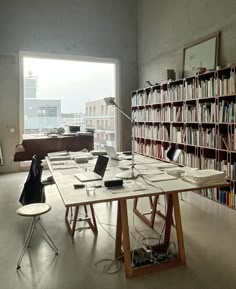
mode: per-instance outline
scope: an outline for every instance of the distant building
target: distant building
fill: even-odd
[[[57,129],[62,126],[61,115],[61,100],[33,99],[24,99],[24,127],[25,133],[34,133],[43,132],[47,133]]]
[[[101,100],[90,101],[85,103],[85,127],[88,128],[94,128],[95,130],[94,141],[94,145],[95,149],[103,149],[103,145],[111,145],[115,147],[115,111],[114,107],[106,105],[103,99],[99,99]]]
[[[38,80],[36,76],[33,76],[31,71],[29,71],[28,74],[29,75],[24,78],[24,98],[29,98],[34,99],[36,98],[37,90],[37,82]]]
[[[80,131],[84,131],[85,129],[85,122],[84,118],[85,114],[83,113],[63,113],[61,114],[62,120],[62,125],[63,127],[76,126],[80,126]]]
[[[29,75],[24,78],[24,133],[27,134],[43,132],[47,133],[57,129],[61,126],[61,100],[57,100],[37,99],[37,88],[38,78],[33,75],[31,71],[29,71]]]

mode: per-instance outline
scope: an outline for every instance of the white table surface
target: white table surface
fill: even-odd
[[[78,183],[78,179],[75,178],[74,174],[82,171],[83,173],[85,167],[92,170],[95,162],[94,159],[87,164],[81,164],[80,168],[67,168],[67,161],[63,161],[64,165],[59,169],[54,170],[51,165],[54,162],[50,162],[48,158],[45,158],[57,186],[59,192],[66,207],[77,205],[92,204],[94,203],[107,202],[114,200],[124,199],[131,199],[137,197],[151,196],[151,195],[178,192],[199,190],[205,188],[215,187],[218,185],[204,186],[200,186],[185,181],[181,179],[175,179],[166,181],[157,181],[152,183],[153,186],[149,185],[140,177],[134,180],[124,180],[124,184],[132,181],[136,181],[145,185],[147,189],[139,191],[127,191],[127,189],[121,190],[117,193],[112,193],[112,190],[105,187],[96,188],[94,196],[88,195],[85,188],[75,190],[73,184]],[[109,160],[109,164],[105,174],[104,179],[113,179],[116,173],[123,172],[119,168],[119,166],[127,166],[131,165],[131,161],[126,160],[124,161],[113,161]],[[161,161],[139,155],[135,157],[135,162],[139,164],[139,168],[142,163],[146,166],[148,165],[152,171],[156,168],[159,172],[161,165]],[[229,185],[227,183],[222,183],[217,186]]]

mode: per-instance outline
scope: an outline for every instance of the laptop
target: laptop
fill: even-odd
[[[107,154],[111,159],[119,161],[124,160],[131,160],[132,158],[132,156],[118,156],[116,151],[114,147],[112,146],[104,145],[104,148],[107,153]]]
[[[182,151],[181,150],[181,149],[170,148],[167,153],[167,158],[171,161],[175,162],[179,160],[178,159]]]
[[[84,173],[78,173],[74,175],[74,176],[82,182],[92,181],[101,180],[103,177],[105,173],[109,158],[106,157],[102,155],[98,155],[98,157],[93,171]]]

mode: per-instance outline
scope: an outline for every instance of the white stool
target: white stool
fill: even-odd
[[[42,203],[34,203],[32,204],[26,205],[19,208],[16,212],[18,215],[26,217],[32,217],[32,220],[29,227],[25,240],[23,248],[17,263],[16,270],[20,269],[20,264],[22,260],[26,250],[29,246],[35,229],[36,229],[36,225],[38,224],[42,230],[43,234],[39,231],[44,239],[55,252],[58,256],[59,252],[56,246],[50,237],[41,223],[40,220],[39,216],[44,214],[50,211],[52,207],[48,204]]]

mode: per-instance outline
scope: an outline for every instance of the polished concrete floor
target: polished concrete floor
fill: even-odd
[[[60,254],[56,257],[51,249],[39,235],[35,235],[30,248],[28,249],[22,262],[21,270],[16,271],[15,267],[23,242],[28,225],[29,219],[16,215],[15,211],[20,205],[18,201],[27,173],[22,173],[0,175],[0,225],[1,229],[0,248],[0,271],[1,289],[96,289],[119,289],[123,288],[136,289],[159,289],[200,289],[236,288],[236,211],[217,204],[193,193],[183,193],[184,199],[181,203],[181,207],[187,262],[186,266],[182,266],[158,272],[151,273],[130,279],[126,279],[123,265],[118,273],[108,275],[94,269],[94,263],[105,258],[114,258],[114,244],[115,228],[116,218],[116,203],[100,204],[95,206],[96,215],[103,225],[98,225],[98,234],[96,238],[90,230],[77,231],[73,243],[65,227],[64,216],[65,209],[55,186],[46,187],[47,202],[51,204],[53,208],[49,213],[42,217],[42,221],[60,250]],[[157,233],[151,231],[132,214],[132,203],[129,203],[129,215],[132,247],[141,246],[141,238],[136,230],[141,231],[144,236],[158,236],[162,228],[162,222],[158,217],[155,226]],[[144,200],[141,204],[146,211],[146,205]],[[112,235],[110,236],[104,229],[104,228]],[[47,170],[43,174],[48,175]]]

